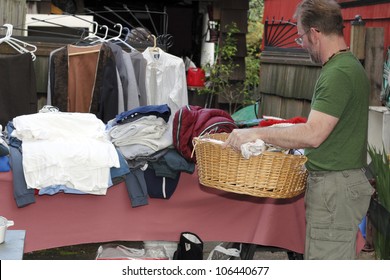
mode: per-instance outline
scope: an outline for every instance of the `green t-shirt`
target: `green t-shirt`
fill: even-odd
[[[368,112],[370,88],[369,80],[363,67],[350,51],[337,54],[323,66],[321,73],[315,86],[313,98],[311,104],[312,109],[337,117],[339,120],[334,129],[325,141],[317,148],[309,148],[305,149],[305,154],[308,158],[306,166],[309,171],[332,171],[361,168],[366,164],[367,146]]]

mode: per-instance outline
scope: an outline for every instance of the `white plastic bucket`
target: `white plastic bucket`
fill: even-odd
[[[12,221],[7,220],[5,217],[0,216],[0,244],[4,242],[5,240],[6,232],[8,227],[14,225],[14,222]]]

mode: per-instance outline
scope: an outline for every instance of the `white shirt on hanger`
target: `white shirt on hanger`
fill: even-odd
[[[183,106],[188,105],[188,97],[186,80],[185,67],[183,60],[178,57],[165,52],[159,48],[151,48],[149,47],[142,53],[147,62],[145,80],[147,99],[147,105],[159,105],[166,104],[170,107],[172,116]]]

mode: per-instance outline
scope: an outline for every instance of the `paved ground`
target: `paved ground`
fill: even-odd
[[[70,246],[40,251],[29,253],[24,254],[24,259],[29,260],[91,260],[95,259],[98,247],[102,244],[84,244],[82,245]],[[253,259],[258,260],[289,260],[288,254],[284,251],[278,250],[275,248],[267,248],[258,246],[254,254]],[[211,251],[220,242],[206,242],[204,246],[204,259],[206,259]],[[375,252],[362,252],[357,259],[366,260],[375,260]],[[142,248],[144,243],[140,242],[116,242],[128,247],[135,248]]]

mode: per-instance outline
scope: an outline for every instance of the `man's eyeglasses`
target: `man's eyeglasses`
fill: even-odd
[[[297,38],[295,40],[296,43],[301,46],[303,45],[303,36],[307,34],[307,33],[311,31],[311,28],[303,34],[301,35]],[[318,29],[314,28],[314,29],[316,32],[320,32]]]
[[[304,33],[297,38],[295,40],[296,43],[301,46],[303,45],[303,36],[307,34],[310,30],[310,29]]]

